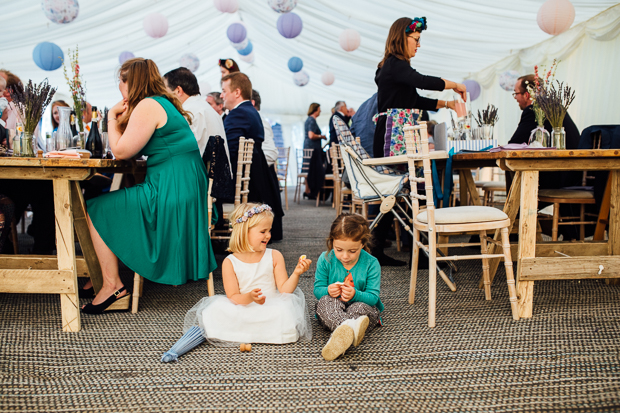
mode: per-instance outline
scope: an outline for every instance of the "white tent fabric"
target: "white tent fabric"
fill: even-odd
[[[239,0],[239,12],[232,14],[220,13],[210,0],[105,0],[80,0],[80,13],[76,20],[66,25],[55,24],[45,18],[39,0],[0,0],[3,17],[0,67],[11,70],[24,80],[40,81],[47,76],[59,89],[59,96],[69,95],[61,68],[50,73],[39,69],[32,60],[32,51],[39,42],[52,41],[65,51],[79,44],[80,62],[89,101],[99,106],[111,106],[120,99],[115,77],[119,54],[126,50],[155,61],[163,73],[179,66],[179,58],[186,53],[194,53],[200,60],[200,66],[195,73],[200,83],[207,82],[217,91],[220,77],[217,58],[234,58],[262,95],[263,115],[284,125],[285,138],[299,145],[308,106],[312,102],[319,102],[324,110],[318,124],[326,125],[330,109],[336,100],[345,100],[350,106],[357,107],[375,92],[374,73],[381,58],[389,26],[400,16],[427,16],[429,29],[422,35],[421,49],[411,63],[419,72],[458,81],[475,77],[485,88],[482,95],[475,103],[485,106],[488,101],[499,106],[503,124],[498,125],[499,141],[504,143],[510,130],[515,128],[520,112],[508,92],[497,90],[497,73],[509,67],[528,72],[534,64],[555,57],[566,59],[558,70],[558,78],[567,81],[576,88],[578,95],[575,107],[597,99],[613,102],[613,98],[602,97],[612,78],[607,76],[617,64],[617,42],[619,30],[617,6],[585,24],[579,25],[618,3],[610,0],[572,0],[577,15],[572,30],[554,38],[541,31],[536,24],[536,13],[545,0],[445,0],[431,1],[397,0],[388,1],[366,0],[300,0],[294,10],[302,19],[304,25],[300,37],[285,40],[277,31],[276,22],[279,15],[269,7],[266,0]],[[254,46],[255,63],[243,63],[226,38],[226,27],[236,21],[243,21]],[[153,39],[147,36],[142,27],[143,18],[154,11],[168,17],[169,31],[163,38]],[[301,57],[311,82],[305,87],[295,86],[286,63],[291,56]],[[344,52],[337,43],[340,32],[352,27],[361,33],[361,47],[354,52]],[[320,83],[321,74],[328,69],[337,79],[331,87]],[[578,82],[574,84],[573,63],[580,65]],[[598,117],[578,123],[581,128],[602,118]]]

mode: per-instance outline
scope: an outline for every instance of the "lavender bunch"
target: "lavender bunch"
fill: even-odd
[[[499,118],[498,113],[498,109],[493,104],[489,104],[486,109],[483,109],[482,112],[478,109],[478,115],[473,115],[474,119],[479,127],[483,125],[494,125],[498,122]]]
[[[538,104],[543,111],[553,128],[562,127],[564,118],[570,105],[573,101],[575,97],[575,92],[567,85],[565,87],[563,82],[556,81],[557,87],[553,83],[547,89],[543,88],[537,98]]]
[[[18,115],[24,127],[24,133],[33,134],[41,117],[46,108],[50,103],[57,89],[50,86],[46,78],[41,84],[34,84],[31,79],[25,87],[17,86],[12,86],[9,88],[14,103],[18,109]]]

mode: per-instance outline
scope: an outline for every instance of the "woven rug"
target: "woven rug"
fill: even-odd
[[[62,333],[58,295],[0,294],[0,411],[39,412],[165,412],[231,411],[318,412],[350,411],[395,412],[620,411],[620,288],[597,280],[579,281],[536,282],[533,318],[513,322],[502,265],[493,285],[493,301],[485,301],[483,291],[477,287],[481,272],[480,261],[461,263],[455,278],[458,289],[452,293],[442,281],[438,281],[437,327],[429,330],[427,323],[428,271],[420,271],[415,305],[407,304],[409,273],[405,268],[383,267],[381,296],[386,308],[382,315],[385,325],[368,334],[361,345],[332,362],[325,362],[319,353],[330,335],[314,321],[312,342],[283,345],[255,344],[248,354],[235,349],[202,345],[171,364],[160,363],[160,356],[179,339],[185,312],[207,293],[206,282],[195,282],[175,287],[146,282],[138,314],[82,315],[82,330],[77,333]],[[290,271],[302,253],[315,261],[325,248],[325,238],[336,212],[328,206],[314,207],[313,201],[302,201],[301,206],[292,202],[284,218],[285,240],[272,246],[283,253]],[[312,310],[317,300],[312,293],[314,265],[299,283]],[[220,270],[215,273],[216,293],[223,294]],[[405,261],[408,253],[397,253],[393,246],[387,253]],[[131,286],[131,274],[125,270],[122,275]]]

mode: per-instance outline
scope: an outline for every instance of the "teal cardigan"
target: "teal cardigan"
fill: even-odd
[[[381,267],[377,259],[364,250],[362,250],[358,261],[350,271],[352,275],[355,289],[355,295],[349,302],[362,302],[371,306],[376,306],[380,311],[384,311],[384,306],[379,297],[380,293]],[[317,269],[315,274],[314,291],[315,298],[319,299],[328,294],[328,286],[336,282],[343,282],[347,275],[347,271],[339,260],[337,259],[333,250],[328,253],[323,252],[319,258],[317,264]]]

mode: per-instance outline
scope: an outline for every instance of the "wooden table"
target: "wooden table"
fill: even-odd
[[[469,193],[477,206],[480,202],[471,171],[480,167],[497,166],[506,171],[514,171],[515,175],[504,209],[511,221],[510,231],[515,222],[519,211],[519,243],[512,252],[517,262],[517,288],[520,317],[532,318],[534,282],[542,280],[591,279],[620,279],[620,149],[606,150],[525,150],[458,154],[453,156],[453,170],[459,170],[461,178],[461,193]],[[609,227],[609,241],[549,242],[541,242],[536,239],[538,202],[538,187],[539,171],[582,171],[604,170],[610,171],[610,182],[607,187],[611,189]],[[363,162],[367,164],[394,164],[406,162],[406,155],[388,158],[378,158]],[[500,259],[490,259],[491,281],[499,265]],[[497,246],[489,243],[489,254],[496,253]],[[494,240],[499,240],[499,231],[495,232]]]
[[[78,181],[88,180],[97,172],[127,173],[144,172],[144,166],[128,161],[89,159],[61,159],[23,158],[1,157],[0,162],[0,179],[53,180],[54,201],[56,224],[56,236],[57,256],[9,255],[0,255],[0,293],[39,293],[60,295],[62,320],[62,331],[78,332],[81,328],[77,278],[82,276],[91,278],[95,291],[99,291],[103,283],[101,269],[94,250],[87,223],[85,204]],[[76,257],[75,249],[74,228],[81,246],[83,257]]]

